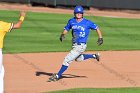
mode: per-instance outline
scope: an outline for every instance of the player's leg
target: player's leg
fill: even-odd
[[[73,46],[73,48],[70,52],[65,58],[62,66],[58,73],[57,72],[58,78],[62,75],[62,74],[68,67],[70,63],[78,57],[81,53],[85,51],[86,47],[86,45],[84,44],[82,45],[77,45]]]
[[[3,73],[0,73],[0,93],[3,93],[4,91],[4,67],[2,66],[1,72]]]
[[[78,57],[81,53],[85,51],[86,47],[86,45],[81,46],[77,45],[78,46],[73,46],[73,48],[70,52],[64,59],[63,63],[60,69],[57,74],[53,75],[50,79],[49,77],[49,81],[57,81],[57,79],[59,79],[64,72],[65,71],[66,71],[70,63]]]
[[[69,54],[65,57],[62,65],[60,69],[57,74],[51,75],[53,76],[49,78],[48,82],[55,81],[57,81],[61,76],[67,69],[70,63],[74,60],[76,59],[74,58],[77,58],[80,54],[81,53],[77,52],[73,49],[72,49]]]
[[[92,58],[97,60],[98,62],[100,59],[100,54],[98,53],[94,54],[82,54],[76,58],[76,61],[80,62],[84,60]]]
[[[4,69],[2,61],[3,61],[2,54],[2,49],[0,49],[0,93],[3,93],[4,91],[4,79],[3,81],[4,75]]]
[[[69,54],[65,57],[62,65],[61,68],[57,74],[58,76],[58,79],[62,74],[68,67],[70,63],[78,57],[81,53],[82,52],[78,52],[73,49],[74,50],[71,50]]]

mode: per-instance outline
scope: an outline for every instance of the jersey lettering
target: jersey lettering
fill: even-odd
[[[74,25],[73,27],[72,25],[72,29],[75,29],[85,31],[85,28],[81,26]]]

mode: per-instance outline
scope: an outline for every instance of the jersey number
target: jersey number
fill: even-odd
[[[85,32],[80,32],[80,36],[79,34],[80,37],[85,37]]]

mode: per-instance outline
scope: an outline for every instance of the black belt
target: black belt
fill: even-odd
[[[72,43],[78,45],[87,44],[84,42],[80,42],[82,43]]]

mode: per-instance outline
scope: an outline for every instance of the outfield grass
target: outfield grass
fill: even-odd
[[[47,92],[43,92],[46,93],[140,93],[140,88],[79,88],[75,89],[70,89],[61,91]]]
[[[63,31],[63,28],[67,22],[69,18],[73,17],[73,15],[67,14],[58,14],[38,13],[28,12],[25,20],[23,24],[21,29],[15,30],[14,29],[12,33],[8,33],[6,36],[3,49],[4,53],[12,53],[31,52],[40,52],[69,51],[71,48],[71,33],[67,34],[64,42],[62,44],[59,40],[60,33]],[[140,34],[140,30],[139,32],[140,26],[140,19],[114,18],[101,17],[85,16],[86,18],[91,20],[98,24],[103,33],[104,43],[101,47],[96,44],[97,39],[97,35],[95,31],[91,31],[88,41],[88,46],[87,50],[136,50],[140,50],[140,38],[139,40]],[[18,17],[18,12],[16,11],[1,11],[0,20],[11,22],[13,21],[16,22]]]

